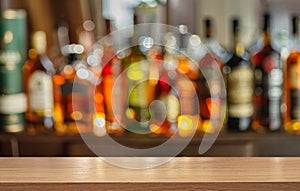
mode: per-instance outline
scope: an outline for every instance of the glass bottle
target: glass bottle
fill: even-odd
[[[144,43],[147,38],[145,37],[141,37],[141,31],[137,31],[141,28],[135,25],[138,24],[138,19],[136,14],[134,20],[135,27],[134,28],[134,33],[130,43],[133,46],[128,50],[129,54],[122,59],[122,70],[126,75],[126,99],[127,104],[125,114],[126,112],[126,129],[132,132],[137,133],[146,134],[150,133],[149,124],[150,117],[149,106],[152,100],[153,96],[150,91],[149,76],[149,63],[147,59],[146,54],[147,48],[145,49]]]
[[[94,104],[93,99],[91,99],[93,92],[92,84],[89,82],[89,78],[92,76],[86,66],[81,59],[81,55],[84,51],[84,47],[79,44],[66,44],[61,42],[68,42],[68,28],[65,26],[60,26],[59,31],[60,31],[59,38],[61,49],[63,54],[67,58],[64,64],[61,68],[53,78],[54,84],[55,116],[54,114],[55,127],[58,134],[74,134],[91,132],[92,124],[92,115],[91,108]]]
[[[299,114],[300,108],[300,71],[300,63],[299,40],[299,19],[297,16],[293,16],[292,21],[292,49],[290,54],[287,59],[285,67],[284,95],[284,99],[286,106],[286,110],[284,114],[284,125],[286,132],[291,133],[300,133],[300,112]]]
[[[105,113],[106,126],[106,130],[108,134],[122,134],[124,131],[124,129],[120,123],[122,121],[121,116],[122,105],[121,98],[121,87],[115,83],[116,80],[121,72],[121,61],[116,54],[114,50],[114,46],[112,37],[110,33],[111,31],[111,24],[110,20],[106,20],[106,36],[104,41],[103,54],[102,58],[101,65],[103,69],[100,75],[101,82],[97,88],[96,86],[97,96],[100,96],[101,92],[103,96],[103,101]],[[113,108],[113,104],[117,106]],[[101,113],[101,108],[100,111]]]
[[[271,43],[271,17],[269,13],[265,13],[264,18],[263,36],[264,46],[258,52],[253,54],[251,58],[254,69],[254,113],[252,127],[255,131],[265,131],[263,130],[277,131],[281,130],[282,122],[282,115],[281,111],[282,95],[283,72],[282,72],[280,55],[273,47]]]
[[[178,109],[179,109],[178,103],[173,100],[177,98],[173,96],[173,92],[172,87],[174,88],[174,83],[176,76],[176,67],[174,63],[176,59],[167,47],[170,45],[171,41],[175,39],[175,41],[173,41],[173,45],[176,44],[176,39],[171,33],[165,36],[165,41],[163,42],[158,41],[158,44],[156,44],[148,51],[147,56],[150,63],[150,74],[149,72],[150,85],[154,88],[150,88],[156,92],[153,94],[155,97],[155,101],[151,106],[151,120],[150,129],[153,133],[157,135],[172,136],[175,132],[177,130],[176,125],[177,116],[179,113]],[[157,45],[161,43],[165,45],[163,46]],[[177,115],[174,118],[174,113],[177,113]],[[173,112],[173,121],[171,118]]]
[[[199,107],[197,97],[197,88],[196,81],[199,75],[199,70],[195,63],[192,62],[191,58],[189,58],[187,54],[188,38],[188,28],[184,25],[180,25],[179,28],[179,44],[178,42],[180,52],[176,52],[177,62],[177,73],[176,88],[178,96],[180,107],[180,113],[177,119],[178,127],[178,134],[183,137],[190,136],[196,131],[201,123],[201,119],[199,115],[198,116],[199,111]]]
[[[54,107],[53,90],[53,83],[52,78],[55,72],[53,64],[46,54],[47,47],[47,43],[46,34],[44,31],[35,31],[32,36],[32,46],[33,48],[29,50],[29,59],[25,63],[23,67],[25,88],[25,92],[28,98],[28,109],[26,113],[26,118],[28,125],[28,132],[33,133],[47,131],[54,131],[53,111]]]
[[[249,56],[245,50],[244,46],[240,39],[240,28],[238,19],[233,19],[232,23],[233,43],[233,53],[230,59],[226,64],[227,76],[227,98],[228,110],[227,129],[230,131],[247,131],[251,130],[253,110],[253,70],[249,60]]]
[[[24,10],[12,9],[5,9],[9,7],[4,6],[0,16],[0,37],[1,41],[0,54],[0,119],[0,131],[2,132],[15,133],[25,131],[25,112],[27,109],[27,103],[23,85],[22,67],[26,60],[26,56],[27,46],[26,47],[27,37],[26,28],[27,14]],[[11,1],[5,3],[9,4]]]
[[[198,53],[199,54],[198,63],[201,69],[197,84],[198,88],[198,95],[200,106],[200,114],[202,121],[202,125],[199,131],[213,133],[217,131],[221,127],[219,126],[221,117],[221,85],[223,78],[220,80],[216,74],[217,70],[222,72],[224,64],[226,60],[228,55],[224,48],[220,45],[213,35],[214,31],[213,21],[208,18],[204,20],[205,37],[202,43],[205,45],[205,49],[202,45]]]

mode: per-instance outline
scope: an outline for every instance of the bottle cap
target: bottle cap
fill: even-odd
[[[42,54],[46,52],[47,45],[47,41],[46,34],[44,31],[37,31],[33,33],[32,38],[32,44],[33,48],[37,50],[38,53]]]
[[[299,17],[295,15],[293,16],[292,17],[292,34],[296,35],[299,34]]]
[[[269,13],[265,13],[264,16],[264,23],[263,30],[266,31],[270,29],[271,15]]]
[[[211,19],[210,18],[206,18],[204,21],[204,23],[205,27],[204,25],[205,33],[206,38],[210,38],[212,34],[212,27],[213,23]]]
[[[233,27],[233,33],[236,34],[239,32],[239,20],[236,18],[235,17],[232,21]]]

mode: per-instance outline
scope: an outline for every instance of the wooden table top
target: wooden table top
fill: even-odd
[[[122,185],[125,190],[129,190],[132,188],[138,188],[131,185],[140,186],[145,190],[151,190],[172,184],[175,188],[171,190],[190,189],[200,188],[199,187],[213,190],[219,188],[238,189],[243,185],[243,190],[254,188],[252,185],[259,184],[259,188],[255,186],[255,190],[270,188],[273,190],[283,190],[289,189],[300,190],[300,158],[211,158],[200,157],[196,158],[175,158],[168,162],[158,167],[144,170],[135,170],[122,168],[111,165],[98,158],[0,158],[0,190],[37,190],[41,187],[43,191],[58,186],[63,186],[65,190],[77,188],[77,190],[83,189],[92,190],[101,186],[102,190],[120,190],[116,185]],[[117,158],[129,163],[152,161],[157,158]]]

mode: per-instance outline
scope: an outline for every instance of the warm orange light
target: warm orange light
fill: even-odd
[[[178,69],[181,73],[186,74],[190,71],[190,70],[187,60],[183,59],[179,59],[178,64]]]
[[[209,111],[211,113],[213,109],[212,99],[211,98],[207,98],[206,101],[205,101]]]
[[[95,103],[99,103],[97,104],[102,103],[103,103],[103,101],[104,99],[102,94],[100,93],[96,93],[94,97]]]
[[[63,76],[59,75],[55,75],[53,78],[53,82],[58,85],[61,85],[65,83],[65,80]]]

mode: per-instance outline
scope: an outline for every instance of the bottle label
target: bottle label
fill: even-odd
[[[268,126],[270,130],[276,130],[280,128],[281,124],[281,98],[283,93],[282,89],[283,79],[283,73],[280,67],[280,61],[279,54],[271,53],[266,52],[263,58],[262,57],[261,67],[256,67],[255,72],[255,107],[256,105],[255,114],[255,119],[260,121],[261,125]]]
[[[300,66],[299,66],[296,64],[291,64],[288,71],[289,76],[288,77],[291,90],[292,89],[300,89]]]
[[[253,90],[253,72],[251,68],[249,67],[237,67],[232,69],[230,73],[228,75],[228,99],[229,103],[239,104],[248,103],[252,102]]]
[[[21,94],[14,94],[10,95],[0,96],[0,114],[15,114],[24,113],[27,109],[27,101],[26,97],[24,93],[19,93]]]
[[[293,89],[291,90],[290,91],[290,105],[291,103],[290,112],[290,116],[292,120],[300,120],[300,89]]]
[[[228,97],[228,108],[229,116],[234,117],[248,117],[252,115],[253,113],[253,107],[252,103],[253,95],[253,72],[251,68],[249,67],[243,67],[242,66],[238,67],[232,68],[231,72],[229,73],[227,78],[228,82],[228,91],[227,95]]]
[[[251,117],[253,114],[254,110],[253,105],[252,103],[247,103],[249,104],[229,104],[228,107],[228,113],[230,117],[238,118],[245,117]]]
[[[300,120],[300,79],[300,70],[299,66],[295,63],[291,64],[289,69],[288,72],[289,75],[288,76],[289,84],[291,89],[290,90],[290,116],[292,120]]]
[[[29,80],[29,106],[32,111],[35,112],[40,113],[38,112],[43,112],[46,110],[52,111],[53,109],[53,85],[51,77],[44,72],[42,71],[35,71],[32,75]]]
[[[22,113],[18,113],[20,114],[0,114],[0,119],[1,123],[0,124],[0,130],[6,132],[11,133],[15,133],[20,132],[24,130],[25,119],[25,115]]]

